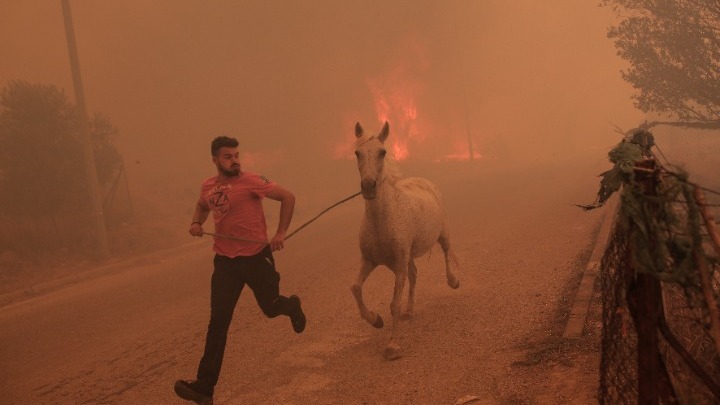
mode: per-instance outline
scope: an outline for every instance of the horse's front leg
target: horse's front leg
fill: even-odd
[[[414,302],[415,288],[417,276],[417,269],[415,265],[414,260],[410,260],[408,267],[408,273],[409,287],[407,305],[405,311],[402,315],[402,319],[407,320],[412,318],[414,311]]]
[[[378,314],[367,309],[364,303],[362,293],[362,287],[369,274],[376,268],[376,265],[363,258],[360,271],[355,282],[351,287],[351,290],[356,301],[360,312],[360,316],[376,328],[382,328],[384,324],[382,317]]]
[[[397,340],[398,329],[401,318],[401,304],[404,287],[408,274],[408,261],[401,261],[402,265],[397,265],[397,268],[393,269],[395,276],[395,283],[393,296],[391,304],[391,312],[393,319],[393,327],[390,340],[385,350],[384,355],[386,359],[391,360],[397,359],[401,357],[400,352],[400,347],[396,340]]]

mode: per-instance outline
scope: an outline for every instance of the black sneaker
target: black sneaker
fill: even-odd
[[[305,315],[302,310],[300,301],[299,296],[293,295],[288,298],[292,301],[293,307],[289,315],[292,325],[294,331],[299,334],[303,332],[305,328],[306,324],[306,319]]]
[[[205,405],[213,405],[212,388],[210,388],[205,384],[199,381],[191,381],[177,380],[174,386],[174,390],[179,397],[186,400],[195,402],[196,404]]]

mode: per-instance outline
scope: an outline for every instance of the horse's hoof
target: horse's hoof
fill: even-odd
[[[448,285],[453,289],[455,289],[459,288],[460,283],[458,279],[455,279],[454,282],[450,281],[448,281]]]
[[[412,313],[404,313],[401,315],[401,319],[404,320],[408,320],[412,319],[413,316]]]
[[[374,323],[372,323],[372,326],[379,329],[383,328],[384,324],[382,317],[379,315],[378,314]]]
[[[396,360],[400,358],[401,358],[400,349],[400,347],[396,344],[391,343],[385,348],[384,353],[384,358],[387,360]]]

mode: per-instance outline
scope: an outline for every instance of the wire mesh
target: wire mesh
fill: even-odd
[[[720,359],[715,342],[710,333],[710,314],[697,271],[679,280],[672,277],[672,272],[683,264],[685,259],[672,250],[638,245],[629,233],[633,228],[616,222],[601,262],[602,329],[599,398],[600,404],[629,404],[644,403],[638,388],[639,372],[643,374],[644,366],[638,359],[638,332],[628,306],[628,286],[639,272],[644,271],[632,249],[650,249],[650,256],[664,260],[661,271],[656,276],[660,279],[663,322],[668,328],[658,327],[660,357],[667,370],[674,395],[660,395],[660,403],[703,404],[720,403]],[[675,128],[654,131],[656,147],[653,151],[665,174],[673,174],[674,165],[689,171],[689,180],[705,189],[706,201],[717,222],[720,211],[720,193],[714,193],[720,186],[720,133],[707,131],[683,131]],[[702,223],[685,195],[681,193],[671,199],[652,197],[654,204],[666,204],[673,215],[656,217],[670,222],[658,226],[638,224],[641,230],[660,229],[664,240],[691,240],[693,233],[693,224]],[[708,265],[712,279],[713,295],[717,301],[720,289],[720,258],[710,242],[707,229],[703,227],[700,233],[703,259]],[[668,192],[662,185],[666,179],[658,179],[660,194]],[[627,209],[621,201],[619,221],[623,218],[622,210]],[[680,131],[692,134],[684,134],[690,141],[680,137]],[[673,180],[685,179],[674,175]]]
[[[600,280],[602,295],[602,330],[601,343],[602,353],[600,365],[600,390],[598,398],[601,404],[637,404],[637,335],[634,331],[628,310],[625,294],[623,271],[625,267],[623,263],[627,260],[628,242],[627,235],[615,224],[612,234],[601,262]]]

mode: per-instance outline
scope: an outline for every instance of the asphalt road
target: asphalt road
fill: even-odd
[[[216,390],[215,404],[453,404],[474,398],[473,404],[587,403],[595,398],[597,354],[592,345],[581,343],[566,344],[560,340],[573,295],[596,235],[602,211],[584,212],[570,204],[591,202],[597,189],[597,174],[607,166],[603,158],[544,163],[521,169],[480,164],[473,167],[458,165],[421,173],[437,183],[444,193],[453,243],[461,265],[459,290],[447,288],[440,247],[416,261],[418,270],[415,317],[401,325],[402,359],[386,362],[381,353],[389,337],[389,323],[378,331],[361,319],[349,288],[358,270],[357,232],[364,202],[358,198],[335,209],[291,239],[275,257],[282,277],[280,293],[300,295],[309,321],[305,333],[296,336],[287,318],[265,319],[248,289],[243,292],[231,327],[222,374]],[[0,391],[6,404],[182,404],[171,389],[175,379],[193,379],[202,351],[209,313],[210,245],[209,239],[166,254],[160,253],[128,264],[117,271],[0,309]],[[378,268],[365,283],[365,302],[388,321],[393,278],[386,268]]]

